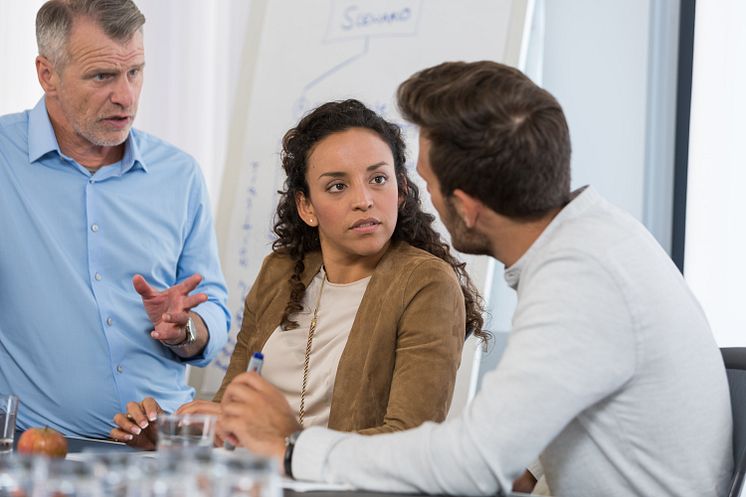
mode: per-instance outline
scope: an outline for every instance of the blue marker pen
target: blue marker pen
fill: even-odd
[[[262,364],[263,366],[264,355],[260,352],[254,352],[252,355],[247,368],[247,372],[256,372],[257,374],[261,374]],[[224,449],[231,451],[237,448],[232,444],[230,442],[224,441]]]
[[[249,372],[254,371],[261,375],[261,370],[263,363],[264,357],[261,352],[254,352],[250,360],[247,370]]]

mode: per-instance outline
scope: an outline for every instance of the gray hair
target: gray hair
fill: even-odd
[[[68,54],[66,46],[74,20],[82,16],[94,20],[111,39],[123,42],[129,41],[136,31],[141,30],[146,19],[132,0],[48,0],[38,11],[36,19],[36,33],[39,55],[46,57],[57,69],[61,69],[67,61]]]

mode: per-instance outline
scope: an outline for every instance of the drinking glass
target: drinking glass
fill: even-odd
[[[168,452],[157,452],[154,457],[138,457],[130,455],[131,464],[127,474],[127,497],[201,497],[197,490],[196,479],[193,468],[192,459],[193,451],[172,451]]]
[[[200,448],[209,448],[213,446],[216,429],[217,417],[210,415],[185,414],[181,415],[172,414],[159,416],[157,422],[157,432],[158,436],[157,445],[158,451],[167,451]]]
[[[0,456],[12,452],[15,432],[17,410],[19,405],[19,400],[17,396],[0,393]]]
[[[103,494],[107,497],[129,497],[133,494],[130,491],[131,479],[129,478],[130,468],[134,460],[134,456],[124,452],[109,452],[107,453],[94,453],[84,454],[83,462],[92,467],[101,488]]]
[[[194,470],[198,489],[201,496],[206,497],[281,497],[282,493],[278,471],[273,461],[256,456],[244,449],[238,449],[234,453],[218,449],[213,451],[196,453],[193,458]]]
[[[92,466],[78,461],[59,459],[49,459],[47,475],[44,481],[36,481],[34,497],[104,497],[100,482]]]
[[[34,456],[25,456],[17,454],[10,454],[5,457],[0,458],[0,497],[12,496],[13,497],[31,497],[37,495],[35,492],[35,483],[46,478],[48,460],[42,457]]]

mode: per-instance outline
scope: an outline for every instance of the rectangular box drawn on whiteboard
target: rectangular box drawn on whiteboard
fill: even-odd
[[[422,0],[336,0],[332,4],[324,42],[331,42],[356,39],[364,39],[373,37],[411,36],[416,34],[421,10]]]

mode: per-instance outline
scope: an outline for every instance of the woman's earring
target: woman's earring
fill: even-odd
[[[314,226],[314,219],[315,218],[311,217],[309,219],[309,224],[310,226]]]

